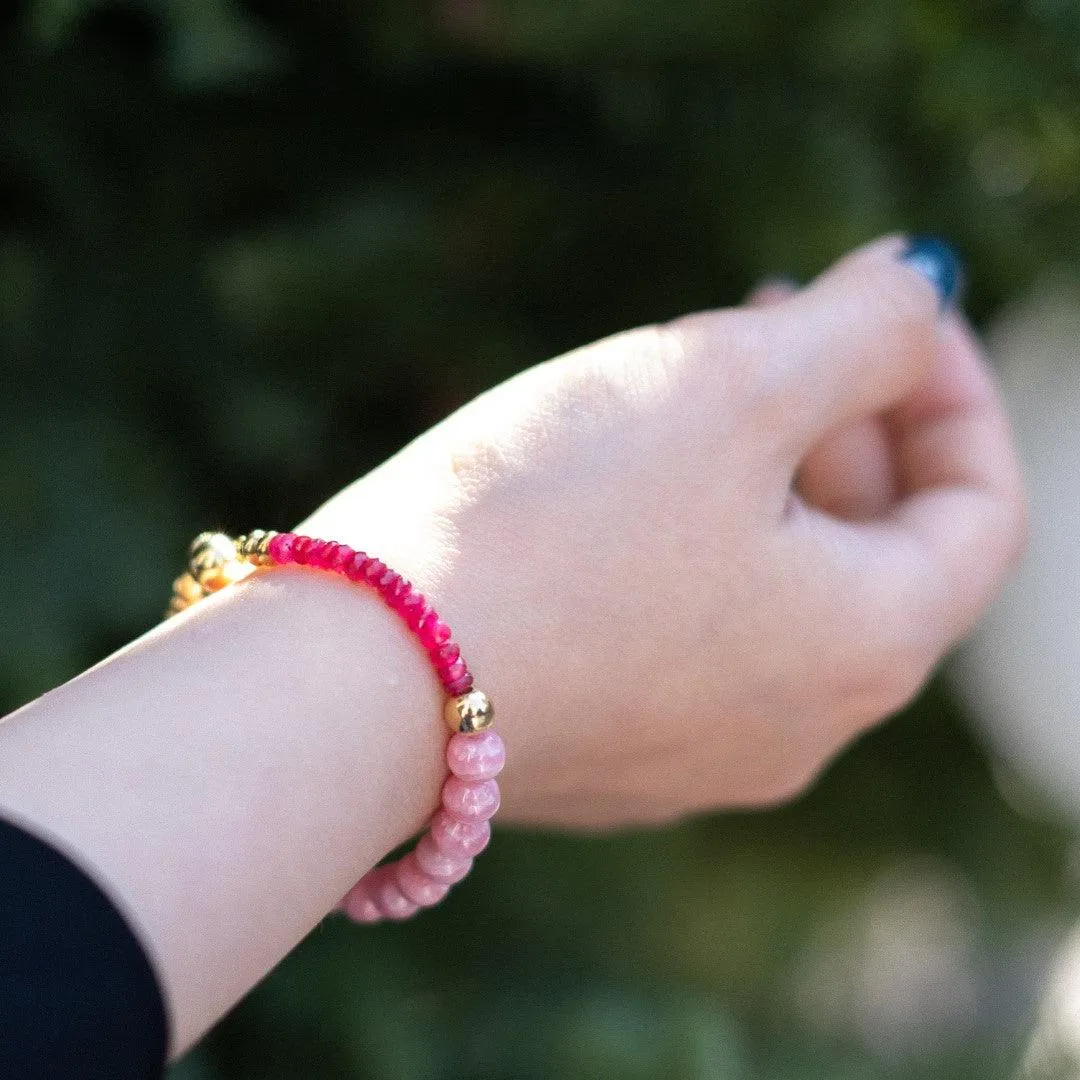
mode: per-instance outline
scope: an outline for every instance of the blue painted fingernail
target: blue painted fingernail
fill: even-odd
[[[956,300],[960,292],[963,280],[963,272],[961,260],[953,247],[941,238],[931,235],[916,235],[911,237],[907,247],[900,256],[901,260],[910,264],[927,278],[938,292],[942,311],[951,306]]]

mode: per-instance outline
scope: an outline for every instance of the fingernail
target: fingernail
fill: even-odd
[[[915,235],[910,238],[908,245],[900,256],[900,260],[908,263],[925,276],[937,290],[943,311],[954,304],[961,290],[963,279],[963,270],[960,258],[951,245],[939,237],[931,235]]]

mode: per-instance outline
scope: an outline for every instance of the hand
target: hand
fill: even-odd
[[[928,279],[900,257],[906,242],[891,236],[852,253],[804,289],[766,305],[707,312],[621,334],[523,372],[470,403],[320,510],[303,528],[385,555],[431,595],[461,641],[480,686],[492,696],[509,753],[502,820],[571,827],[656,822],[715,807],[767,805],[796,794],[853,737],[905,704],[995,594],[1026,543],[1025,501],[1008,425],[987,365],[961,316],[946,310]]]

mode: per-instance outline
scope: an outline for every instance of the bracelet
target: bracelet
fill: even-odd
[[[202,533],[191,543],[188,572],[175,579],[168,614],[172,615],[263,567],[297,565],[334,572],[353,582],[374,588],[388,606],[398,613],[424,647],[447,694],[443,715],[452,732],[445,755],[450,774],[442,787],[441,803],[416,846],[400,859],[370,869],[347,893],[338,906],[352,919],[365,924],[385,918],[402,920],[442,899],[452,885],[466,876],[475,858],[490,842],[490,819],[501,804],[496,777],[505,763],[505,750],[501,737],[490,728],[495,713],[487,695],[473,687],[473,678],[448,627],[422,594],[381,560],[342,544],[293,534],[258,530],[234,539],[222,533]]]

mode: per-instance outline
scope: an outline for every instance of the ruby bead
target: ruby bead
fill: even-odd
[[[440,666],[439,673],[445,683],[449,683],[464,676],[468,671],[465,661],[459,657],[454,662],[446,666]]]
[[[417,630],[431,609],[425,597],[414,590],[411,590],[401,598],[400,609],[410,629]]]
[[[432,659],[438,671],[449,666],[457,661],[460,655],[460,647],[454,642],[449,640],[436,650],[432,650]]]
[[[379,580],[387,570],[385,563],[374,557],[368,564],[364,571],[364,577],[370,585],[377,587]]]
[[[365,580],[365,569],[371,561],[370,557],[364,552],[355,552],[349,562],[343,567],[343,571],[350,580],[358,583]]]
[[[446,757],[449,770],[461,780],[472,781],[493,779],[501,772],[505,764],[505,748],[501,738],[495,730],[488,729],[475,734],[454,733],[447,744]]]
[[[481,781],[465,781],[451,774],[444,784],[442,794],[442,804],[449,814],[462,820],[473,821],[490,819],[498,810],[500,803],[500,794],[497,782],[492,779]]]
[[[434,905],[444,898],[450,887],[449,883],[432,877],[421,869],[416,859],[415,853],[410,853],[395,865],[397,885],[405,897],[412,902],[422,907]]]
[[[296,537],[293,545],[292,552],[291,561],[299,565],[307,565],[307,558],[308,552],[314,541],[309,537],[300,535]]]
[[[453,816],[444,809],[440,809],[433,815],[430,826],[430,833],[436,845],[442,853],[452,858],[474,858],[484,850],[490,841],[491,829],[488,820],[474,821],[464,821]]]
[[[336,545],[332,555],[328,560],[326,565],[328,569],[338,572],[344,572],[347,567],[351,562],[356,553],[349,545]]]
[[[470,672],[465,675],[448,683],[443,684],[449,696],[454,697],[458,697],[471,691],[474,685],[474,679]]]
[[[417,628],[420,639],[425,648],[431,651],[439,649],[450,639],[451,631],[448,625],[441,620],[434,609],[429,609],[428,613]]]
[[[385,601],[392,607],[396,607],[399,600],[407,590],[411,588],[410,583],[404,579],[395,571],[387,569],[378,582],[378,588]]]
[[[295,534],[287,533],[280,533],[270,539],[267,548],[268,554],[277,564],[284,564],[292,561],[293,555],[293,549],[296,538]]]
[[[426,874],[449,885],[458,882],[466,876],[471,868],[473,859],[454,857],[442,853],[428,832],[421,839],[414,850],[417,865]]]
[[[307,564],[317,568],[326,568],[328,562],[332,557],[337,544],[316,538],[307,550]]]

